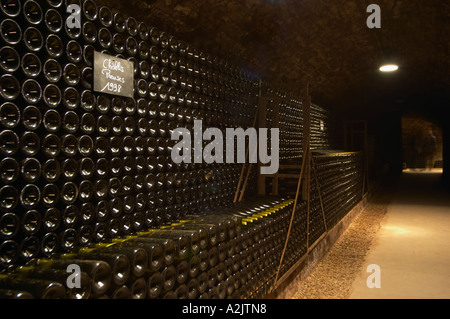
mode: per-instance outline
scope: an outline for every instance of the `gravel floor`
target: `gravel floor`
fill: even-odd
[[[380,227],[380,224],[386,212],[390,199],[389,194],[379,194],[368,202],[365,208],[353,221],[327,254],[307,278],[301,282],[293,299],[345,299],[350,295],[352,284],[356,276],[360,274],[366,255],[370,249],[373,240]]]

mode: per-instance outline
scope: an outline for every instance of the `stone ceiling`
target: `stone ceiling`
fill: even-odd
[[[98,6],[105,5],[166,32],[206,52],[223,58],[254,73],[275,86],[293,92],[301,93],[305,85],[309,81],[314,102],[333,108],[352,110],[363,107],[386,110],[400,108],[405,104],[419,101],[440,107],[447,102],[450,94],[450,1],[444,0],[221,0],[95,0]],[[369,29],[365,23],[370,13],[365,12],[370,3],[377,3],[381,8],[381,29]],[[389,59],[400,64],[400,71],[394,74],[379,74],[378,66]]]

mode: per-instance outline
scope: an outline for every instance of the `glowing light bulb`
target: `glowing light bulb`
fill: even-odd
[[[400,68],[396,65],[390,64],[388,65],[384,65],[379,68],[380,71],[383,72],[394,72],[398,70]]]

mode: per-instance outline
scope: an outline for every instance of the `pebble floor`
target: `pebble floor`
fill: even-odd
[[[353,221],[327,254],[319,263],[307,278],[300,283],[297,290],[292,299],[345,299],[350,296],[353,282],[356,277],[361,273],[365,258],[370,249],[381,222],[387,210],[388,205],[390,201],[390,196],[384,192],[382,194],[378,194],[368,201],[364,209]]]

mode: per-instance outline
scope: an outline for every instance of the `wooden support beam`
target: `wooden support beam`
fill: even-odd
[[[246,186],[248,178],[249,177],[247,177],[243,187],[243,189],[241,192],[240,187],[243,180],[244,172],[245,174],[246,163],[248,159],[249,153],[249,149],[250,145],[247,145],[246,150],[245,159],[242,167],[241,170],[240,176],[237,187],[235,192],[234,203],[238,200],[239,193],[243,193],[242,194],[240,197],[242,198],[243,194],[245,191]],[[253,127],[255,127],[258,115],[258,109],[256,109],[256,113],[255,114],[253,123]],[[249,172],[251,168],[251,163],[250,165]]]
[[[293,174],[287,173],[280,173],[278,174],[272,175],[268,175],[268,177],[281,178],[291,178],[295,179],[299,178],[300,175],[299,174],[291,173]]]
[[[300,174],[298,178],[298,182],[297,187],[296,194],[292,211],[289,225],[287,233],[283,250],[281,256],[277,271],[274,282],[274,286],[271,288],[275,289],[278,284],[278,280],[284,257],[287,247],[291,230],[293,223],[298,201],[300,194],[301,187],[304,175],[306,173],[306,169],[310,167],[310,147],[309,130],[310,128],[308,123],[307,134],[307,138],[303,140],[303,154]],[[306,178],[307,185],[304,185],[303,189],[307,188],[306,189],[306,194],[308,203],[307,206],[307,250],[309,247],[309,203],[310,205],[309,199],[310,195],[309,178]],[[309,82],[306,87],[307,107],[307,122],[309,122],[310,103],[309,90]],[[305,116],[303,116],[303,120],[305,121]]]
[[[307,84],[306,89],[306,96],[305,103],[303,106],[303,155],[306,159],[305,173],[303,177],[304,181],[303,185],[305,186],[309,185],[310,175],[310,137],[311,121],[310,117],[311,109],[311,100],[309,94],[309,84]],[[308,188],[303,186],[302,195],[303,200],[308,200]]]
[[[293,164],[284,164],[286,165],[280,164],[279,167],[281,169],[300,169],[301,167],[301,165]]]
[[[262,97],[261,93],[260,92],[260,97],[258,103],[258,121],[257,119],[258,128],[266,128],[267,126],[267,121],[266,123],[267,115],[267,107],[268,103],[270,100]],[[266,176],[261,174],[260,173],[262,164],[258,161],[258,178],[257,185],[258,195],[265,195],[266,193],[266,184],[265,186]]]
[[[277,98],[279,99],[274,100],[274,103],[272,111],[272,123],[271,128],[279,128],[280,116],[280,107],[283,100],[282,98]],[[274,176],[272,184],[272,194],[275,195],[279,195],[279,177],[278,173]]]

